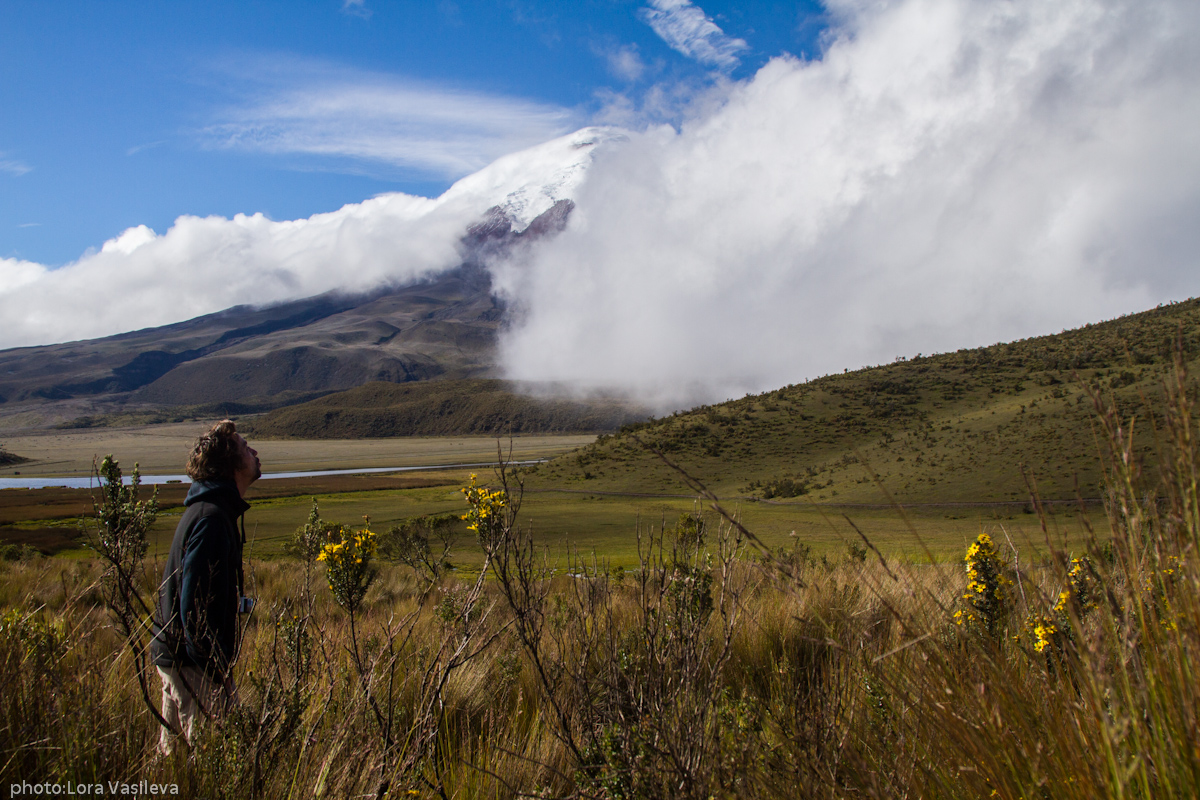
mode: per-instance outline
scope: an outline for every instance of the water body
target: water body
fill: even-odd
[[[418,466],[365,468],[265,473],[261,476],[261,480],[359,474],[398,473],[403,472],[474,468],[483,468],[495,466],[495,462],[482,462]],[[86,478],[70,477],[25,477],[0,478],[0,489],[24,488],[29,489],[54,487],[87,489],[97,486],[95,476]],[[191,483],[185,475],[140,475],[140,484],[146,486],[174,483]],[[522,466],[542,463],[547,459],[508,462],[510,466]],[[124,481],[127,485],[130,481],[130,475],[124,475]]]

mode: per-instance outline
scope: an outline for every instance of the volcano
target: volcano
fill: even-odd
[[[203,406],[215,413],[271,409],[377,381],[394,382],[497,377],[496,342],[505,320],[506,301],[494,293],[489,266],[507,259],[515,249],[532,247],[564,230],[575,206],[572,197],[585,178],[595,147],[622,138],[608,129],[585,129],[563,139],[506,157],[453,185],[436,203],[485,209],[458,236],[458,264],[411,278],[388,281],[365,290],[335,289],[312,296],[260,305],[241,305],[171,324],[78,341],[0,350],[0,418],[36,411],[39,421],[59,424],[82,416],[142,409]]]

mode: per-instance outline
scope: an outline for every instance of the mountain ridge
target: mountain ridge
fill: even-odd
[[[262,308],[244,305],[177,323],[89,340],[0,351],[0,415],[56,402],[64,410],[58,424],[71,424],[71,420],[163,408],[232,404],[261,410],[304,401],[323,394],[349,389],[371,381],[403,382],[449,378],[487,377],[494,375],[496,339],[506,305],[492,293],[487,263],[563,230],[575,205],[569,199],[559,199],[518,230],[516,221],[497,205],[466,230],[462,239],[463,262],[457,267],[401,286],[384,287],[359,295],[334,292]]]

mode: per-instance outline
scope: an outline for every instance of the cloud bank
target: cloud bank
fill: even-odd
[[[262,305],[334,291],[359,292],[390,284],[405,284],[461,263],[460,240],[491,206],[501,203],[520,229],[563,197],[571,196],[585,176],[595,144],[606,136],[604,131],[584,130],[502,158],[459,181],[436,200],[393,193],[297,221],[273,221],[260,214],[228,218],[182,216],[161,236],[144,225],[131,228],[71,264],[53,270],[32,262],[0,258],[0,348],[92,338],[185,320],[240,304]]]
[[[457,263],[454,245],[465,215],[437,208],[434,200],[394,194],[302,220],[277,222],[258,214],[222,218],[183,216],[162,236],[144,226],[133,227],[76,262],[54,270],[26,262],[0,259],[0,348],[94,337],[175,322],[239,304],[260,304],[318,294],[335,289],[364,290],[389,281],[410,280]],[[395,247],[397,236],[408,246]]]
[[[520,379],[575,381],[584,386],[624,388],[669,408],[766,389],[849,367],[1051,332],[1200,293],[1200,19],[1200,6],[1189,0],[1011,0],[836,0],[828,5],[834,24],[821,61],[775,58],[747,82],[732,85],[720,109],[673,128],[652,129],[596,161],[567,232],[521,261],[496,266],[498,282],[520,313],[501,350],[509,376]]]

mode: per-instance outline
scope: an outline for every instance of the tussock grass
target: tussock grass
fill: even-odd
[[[316,572],[291,559],[255,564],[249,576],[261,603],[248,624],[238,665],[239,709],[167,760],[153,755],[158,726],[142,703],[130,653],[103,606],[103,565],[44,558],[0,563],[0,782],[146,780],[178,784],[183,795],[218,797],[823,797],[1188,798],[1200,795],[1200,562],[1200,429],[1180,364],[1153,432],[1156,459],[1143,471],[1127,417],[1100,402],[1094,419],[1109,452],[1104,466],[1106,522],[1064,549],[1047,521],[1044,547],[1036,554],[998,534],[990,564],[974,563],[975,590],[962,561],[897,560],[860,547],[818,557],[801,547],[761,552],[714,514],[686,513],[675,524],[639,527],[638,568],[614,573],[601,561],[569,553],[556,563],[521,527],[515,486],[479,521],[487,580],[442,575],[432,582],[400,566],[381,565],[352,624]]]

